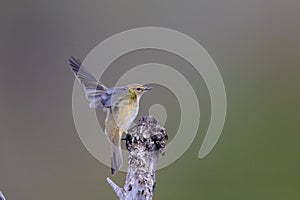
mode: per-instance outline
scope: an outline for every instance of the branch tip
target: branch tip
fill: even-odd
[[[108,177],[107,177],[106,181],[107,179],[107,181],[114,191],[119,198],[123,197],[124,193],[123,195],[123,189],[121,188],[116,184]]]
[[[5,198],[2,192],[0,190],[0,200],[5,200]]]

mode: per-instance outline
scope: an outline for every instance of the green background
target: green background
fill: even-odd
[[[74,125],[72,113],[72,91],[74,78],[67,66],[67,60],[71,54],[82,59],[99,43],[112,35],[128,29],[146,26],[153,26],[169,28],[185,33],[199,42],[208,52],[216,63],[222,75],[226,89],[228,104],[227,116],[223,132],[213,151],[203,160],[198,159],[198,154],[210,117],[210,108],[209,95],[201,77],[196,75],[190,66],[174,55],[157,51],[134,52],[117,60],[108,70],[102,80],[111,87],[120,73],[136,65],[154,61],[160,61],[179,67],[191,81],[200,100],[201,114],[200,128],[197,136],[193,143],[180,159],[168,167],[157,172],[157,185],[153,199],[200,199],[213,200],[217,199],[240,200],[266,199],[275,200],[300,200],[300,142],[299,125],[300,103],[300,61],[299,57],[300,47],[300,1],[252,0],[207,0],[203,1],[153,0],[56,1],[30,1],[1,1],[0,16],[1,27],[0,39],[0,189],[8,200],[86,199],[90,200],[109,199],[117,198],[105,180],[110,170],[92,157],[81,143]],[[173,139],[178,124],[169,119],[165,127]],[[119,173],[112,179],[119,185],[124,185],[125,173]],[[169,108],[168,115],[176,115],[176,112]]]

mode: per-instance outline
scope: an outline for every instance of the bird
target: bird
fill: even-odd
[[[88,107],[96,109],[103,108],[106,113],[105,126],[105,133],[111,145],[112,152],[111,157],[111,174],[114,175],[122,167],[123,163],[122,153],[121,146],[121,140],[122,134],[127,132],[137,115],[139,110],[139,103],[141,98],[144,93],[152,89],[153,88],[140,84],[130,84],[126,86],[120,87],[115,87],[109,88],[99,81],[84,67],[82,65],[81,61],[77,59],[72,56],[68,61],[68,63],[75,76],[83,86],[85,91],[85,96],[90,103]]]

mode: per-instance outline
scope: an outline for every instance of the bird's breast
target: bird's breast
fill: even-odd
[[[138,103],[135,101],[125,101],[117,105],[116,106],[116,107],[112,109],[114,118],[119,127],[120,128],[124,130],[128,130],[131,125],[136,117],[138,113],[139,107]]]

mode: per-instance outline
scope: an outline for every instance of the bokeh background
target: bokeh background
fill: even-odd
[[[67,60],[71,54],[82,59],[99,43],[112,35],[128,29],[147,26],[165,27],[183,32],[198,41],[208,52],[216,63],[223,77],[227,93],[228,107],[226,123],[220,139],[211,153],[203,160],[198,159],[198,153],[209,122],[210,112],[209,94],[201,77],[193,72],[193,68],[176,56],[168,53],[152,50],[131,53],[119,59],[110,66],[105,77],[100,80],[111,87],[121,72],[138,64],[154,62],[177,66],[193,84],[200,100],[201,112],[201,120],[199,132],[192,145],[181,158],[170,166],[157,172],[157,185],[153,199],[204,199],[209,200],[222,199],[235,200],[246,199],[300,200],[300,134],[299,130],[300,100],[300,22],[300,1],[290,0],[283,1],[271,0],[208,0],[200,1],[156,0],[146,1],[142,0],[60,1],[2,1],[0,9],[0,95],[0,189],[8,200],[86,199],[90,200],[109,199],[117,198],[105,180],[110,170],[91,156],[82,144],[75,129],[72,113],[72,93],[74,78],[67,65]],[[178,125],[176,115],[165,124],[171,139]],[[118,173],[112,180],[122,186],[125,179],[125,173]],[[162,89],[152,94],[159,95]],[[168,115],[174,116],[170,109]]]

